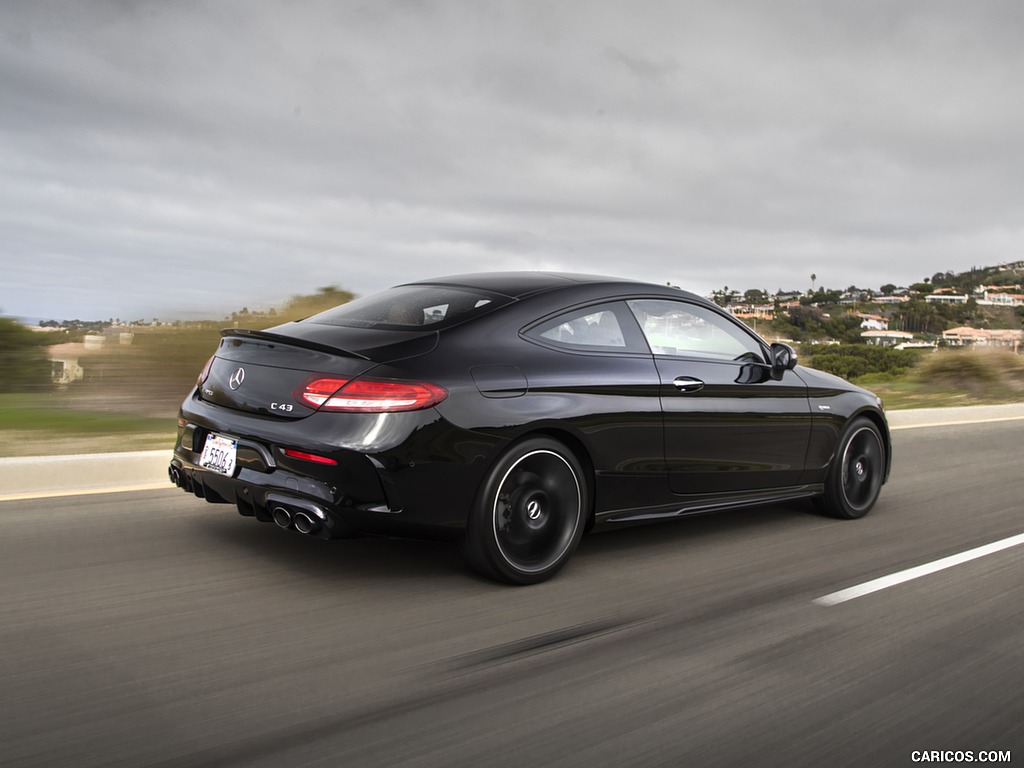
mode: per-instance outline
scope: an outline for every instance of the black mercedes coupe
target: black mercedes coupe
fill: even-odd
[[[880,399],[840,378],[797,365],[795,350],[781,342],[770,345],[715,304],[677,288],[591,275],[505,272],[461,275],[409,283],[267,331],[228,329],[180,410],[176,445],[169,470],[172,483],[208,501],[235,504],[239,512],[299,533],[329,539],[365,534],[458,539],[470,566],[485,576],[519,585],[544,581],[566,564],[586,531],[811,497],[825,513],[845,519],[861,518],[873,507],[891,466],[891,439]]]

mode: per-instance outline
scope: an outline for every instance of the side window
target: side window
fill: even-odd
[[[551,345],[582,351],[631,352],[648,352],[638,335],[631,318],[624,314],[627,310],[623,304],[604,304],[572,310],[534,326],[525,332],[526,337]],[[628,321],[625,325],[622,320]]]
[[[628,302],[654,354],[669,356],[691,356],[745,362],[765,362],[760,344],[740,327],[710,310],[700,306],[672,300],[635,300]]]

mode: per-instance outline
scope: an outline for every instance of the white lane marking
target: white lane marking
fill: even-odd
[[[173,485],[167,481],[159,483],[153,483],[107,488],[29,492],[4,495],[0,495],[0,502],[56,498],[134,492],[168,489],[174,489]]]
[[[1024,534],[1020,534],[912,568],[879,578],[823,596],[812,601],[817,605],[832,606],[882,590],[1007,549],[1024,544]]]
[[[955,421],[935,422],[918,424],[890,425],[890,431],[925,428],[954,426],[984,424],[1002,422],[1017,421],[1024,420],[1024,416],[1012,416],[1010,417],[1003,417],[965,421]]]

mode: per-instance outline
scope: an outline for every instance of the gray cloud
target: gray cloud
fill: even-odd
[[[364,294],[406,279],[492,268],[550,268],[629,275],[707,291],[715,287],[806,288],[812,271],[830,287],[912,282],[932,272],[1024,258],[1024,105],[1015,86],[1024,79],[1024,8],[1013,2],[786,2],[494,3],[418,2],[57,2],[39,1],[0,6],[0,241],[5,269],[0,306],[6,314],[53,317],[139,317],[214,314],[335,283]]]

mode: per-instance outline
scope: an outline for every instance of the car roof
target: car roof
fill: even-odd
[[[409,285],[448,285],[480,289],[518,299],[537,293],[555,289],[586,285],[618,285],[633,289],[657,287],[665,287],[631,279],[598,275],[536,271],[505,271],[472,273],[439,277],[416,281]]]

